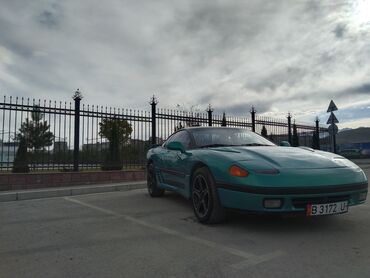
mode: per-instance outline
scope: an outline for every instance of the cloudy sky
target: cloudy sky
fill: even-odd
[[[192,0],[181,1],[95,0],[86,1],[66,0],[62,1],[42,0],[0,0],[0,94],[66,101],[70,99],[75,89],[80,88],[84,96],[84,103],[130,108],[148,108],[149,97],[155,93],[160,102],[160,107],[175,108],[178,104],[185,108],[194,107],[204,110],[210,102],[216,111],[236,115],[246,115],[253,104],[261,114],[283,117],[290,111],[299,121],[311,122],[317,114],[324,124],[327,118],[326,109],[332,98],[340,109],[337,114],[342,127],[370,126],[370,0],[265,1],[257,0],[240,1]]]

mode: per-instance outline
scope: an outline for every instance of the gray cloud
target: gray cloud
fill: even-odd
[[[229,115],[242,116],[249,116],[250,111],[252,107],[256,107],[256,112],[259,113],[263,113],[268,111],[271,107],[271,103],[267,101],[261,101],[263,100],[260,101],[251,103],[235,104],[237,105],[227,106],[223,107],[225,112],[226,110]]]
[[[45,26],[48,28],[55,28],[59,25],[61,24],[62,16],[62,12],[61,7],[57,4],[52,4],[50,8],[46,9],[39,13],[39,14],[36,18],[36,19],[40,24]]]
[[[262,112],[268,112],[273,105],[276,101],[288,103],[295,104],[295,107],[292,105],[290,109],[288,108],[289,111],[293,111],[293,114],[298,115],[302,114],[306,116],[306,113],[302,113],[302,111],[311,111],[311,117],[313,120],[315,115],[323,113],[325,116],[326,107],[331,99],[335,100],[336,103],[344,103],[346,107],[357,99],[360,100],[364,100],[364,96],[370,96],[370,83],[364,83],[364,84],[352,86],[347,88],[334,91],[335,90],[319,91],[310,91],[298,92],[294,94],[287,96],[282,97],[281,100],[272,99],[268,99],[263,103],[267,109],[263,109]],[[307,103],[312,103],[309,109],[306,107]],[[323,95],[324,96],[326,102],[322,102]],[[369,104],[364,104],[363,108],[365,108]],[[314,104],[317,104],[316,108]],[[355,108],[359,110],[359,107]],[[360,115],[357,116],[360,118]],[[285,112],[281,113],[284,114]]]
[[[299,67],[286,66],[288,67],[283,68],[278,71],[272,72],[267,76],[263,79],[259,80],[247,80],[245,87],[257,91],[262,91],[265,89],[275,90],[279,87],[285,85],[289,87],[292,87],[301,82],[303,78],[307,75],[307,69]]]
[[[351,88],[350,87],[347,91],[351,93],[362,94],[370,94],[370,83],[365,83],[361,85],[356,87]]]
[[[346,26],[341,24],[338,24],[335,28],[333,32],[337,38],[343,38],[344,35],[346,31]]]
[[[158,96],[161,107],[175,108],[177,103],[205,108],[210,102],[218,112],[225,110],[228,114],[243,115],[254,105],[260,114],[284,115],[289,111],[296,115],[303,114],[313,116],[325,109],[329,100],[334,98],[339,106],[361,101],[369,92],[368,77],[370,73],[370,42],[369,29],[358,23],[352,1],[335,2],[331,1],[277,1],[273,0],[233,1],[154,1],[150,2],[111,0],[104,4],[97,0],[86,2],[68,0],[64,1],[36,1],[15,0],[3,2],[0,13],[0,91],[9,95],[14,95],[69,100],[75,88],[81,88],[86,103],[130,107],[147,108],[148,99],[154,92]]]

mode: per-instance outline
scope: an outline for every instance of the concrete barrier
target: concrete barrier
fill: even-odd
[[[17,200],[17,193],[15,192],[8,192],[6,193],[0,193],[0,202],[13,201]]]
[[[144,170],[125,170],[123,171],[100,171],[66,172],[40,173],[36,172],[32,173],[4,173],[0,174],[0,191],[49,188],[58,188],[68,186],[99,184],[113,184],[121,182],[132,182],[145,180],[146,176]]]
[[[4,192],[0,192],[0,202],[5,202],[21,200],[39,199],[44,198],[59,197],[80,195],[87,194],[101,193],[119,191],[124,191],[137,189],[146,188],[146,181],[140,181],[138,182],[129,182],[113,184],[95,185],[73,187],[55,188],[28,190],[12,191]]]
[[[71,189],[51,189],[49,190],[33,190],[17,192],[17,200],[22,200],[37,199],[44,198],[57,197],[70,196],[71,194]]]

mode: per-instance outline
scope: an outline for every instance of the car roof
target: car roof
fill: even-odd
[[[191,131],[191,130],[208,129],[243,129],[245,128],[237,127],[226,127],[218,126],[220,127],[208,126],[198,126],[196,127],[187,127],[180,129],[183,130],[187,130]]]

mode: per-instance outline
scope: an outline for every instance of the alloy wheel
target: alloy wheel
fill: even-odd
[[[198,175],[194,180],[192,195],[193,200],[194,208],[199,217],[202,218],[206,216],[209,210],[210,204],[210,199],[209,186],[204,176],[200,175]]]

